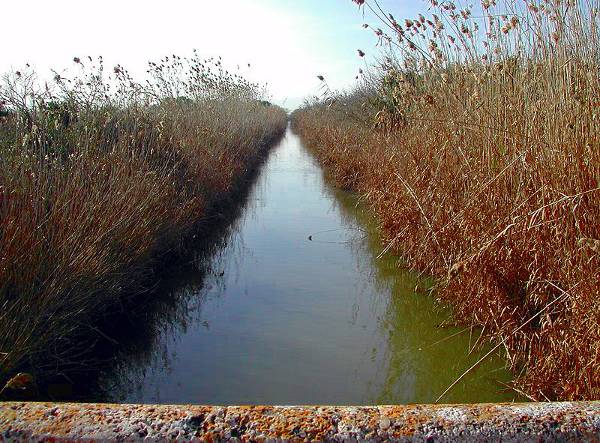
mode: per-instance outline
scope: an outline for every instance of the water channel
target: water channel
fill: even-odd
[[[140,342],[134,357],[124,358],[101,376],[100,385],[113,401],[133,403],[254,404],[394,404],[431,402],[487,351],[486,347],[473,349],[478,333],[449,325],[450,310],[438,304],[423,289],[428,283],[398,267],[396,258],[383,254],[374,218],[357,201],[356,197],[333,188],[324,177],[323,170],[289,128],[283,140],[271,150],[239,216],[216,249],[175,273],[166,287],[171,301],[169,309],[161,308],[151,333],[153,339]],[[510,401],[518,397],[503,385],[511,379],[499,354],[485,361],[445,397],[443,402],[489,402]]]

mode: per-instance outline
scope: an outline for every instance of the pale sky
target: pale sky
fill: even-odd
[[[218,1],[196,0],[108,0],[98,1],[76,0],[14,0],[2,2],[1,30],[0,73],[19,68],[28,62],[42,75],[48,75],[51,68],[60,71],[64,68],[73,69],[72,57],[103,56],[108,69],[118,63],[129,69],[138,79],[143,78],[146,62],[171,54],[189,56],[195,47],[202,56],[221,56],[228,67],[236,68],[239,64],[242,72],[250,80],[268,83],[274,101],[293,109],[306,97],[318,93],[320,84],[317,75],[324,75],[333,90],[351,87],[358,70],[377,55],[376,39],[371,32],[362,28],[363,14],[351,0],[222,0]],[[381,2],[397,13],[403,2],[389,0]],[[356,51],[359,47],[367,53],[365,59],[358,58]],[[405,0],[414,4],[420,0]]]

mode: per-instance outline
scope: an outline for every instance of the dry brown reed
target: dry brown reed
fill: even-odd
[[[398,21],[375,1],[355,2],[377,14],[385,29],[371,28],[390,49],[381,66],[366,77],[356,92],[309,104],[293,114],[293,124],[334,178],[343,186],[363,194],[380,218],[386,241],[410,266],[438,277],[439,297],[454,306],[456,318],[468,324],[482,327],[486,336],[505,347],[509,364],[515,371],[517,387],[536,399],[600,399],[600,149],[598,112],[600,108],[600,59],[598,3],[572,0],[497,2],[485,0],[474,9],[458,9],[453,2],[430,0],[431,15]]]
[[[78,339],[93,331],[96,316],[114,304],[145,277],[164,252],[176,248],[211,212],[211,208],[232,197],[266,148],[286,129],[287,117],[284,111],[263,101],[264,89],[224,70],[220,60],[199,60],[196,55],[187,60],[174,56],[149,65],[149,81],[137,84],[121,66],[115,67],[112,76],[105,75],[102,60],[74,58],[77,74],[71,78],[56,73],[53,87],[42,87],[29,69],[6,75],[0,90],[0,301],[0,383],[24,367],[38,378],[52,375],[77,359],[77,353],[84,352]]]

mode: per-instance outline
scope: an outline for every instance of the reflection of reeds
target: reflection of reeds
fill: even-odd
[[[217,203],[230,196],[265,147],[285,130],[286,113],[262,100],[262,88],[224,70],[219,61],[201,61],[195,56],[188,60],[175,57],[150,65],[148,83],[137,84],[122,67],[115,67],[113,82],[105,82],[101,59],[94,67],[92,59],[74,60],[81,73],[71,80],[57,74],[54,90],[39,88],[33,73],[28,70],[8,75],[0,88],[0,225],[0,337],[1,379],[23,366],[35,369],[41,360],[53,355],[56,364],[68,363],[77,344],[72,341],[90,329],[96,315],[118,300],[123,291],[132,289],[149,270],[162,251],[174,248]]]
[[[169,352],[169,346],[174,341],[194,323],[209,328],[207,321],[201,321],[206,294],[213,292],[216,286],[220,295],[224,290],[223,271],[216,272],[226,265],[228,254],[238,254],[237,241],[240,217],[244,211],[252,209],[247,197],[260,170],[256,167],[246,179],[249,186],[241,187],[234,199],[219,207],[218,214],[202,223],[200,232],[211,234],[195,236],[178,255],[175,260],[167,260],[158,269],[151,280],[159,282],[157,286],[142,296],[124,299],[122,305],[105,315],[99,329],[109,331],[116,344],[109,340],[100,340],[86,357],[93,359],[69,373],[74,390],[59,400],[78,400],[110,402],[135,399],[136,391],[142,391],[149,371],[153,372],[171,364],[172,356]],[[115,320],[120,326],[115,329]]]
[[[436,15],[411,18],[401,22],[380,10],[377,1],[357,2],[377,13],[388,31],[373,31],[393,48],[392,55],[363,81],[355,93],[306,107],[295,114],[293,123],[341,185],[363,193],[379,215],[389,242],[413,266],[440,276],[440,296],[455,305],[458,318],[485,327],[485,331],[506,348],[509,361],[518,374],[519,385],[533,398],[598,398],[600,394],[600,288],[599,281],[600,197],[598,182],[600,175],[597,106],[600,102],[598,2],[534,1],[517,5],[483,1],[474,15],[470,9],[458,10],[453,3],[430,1]]]

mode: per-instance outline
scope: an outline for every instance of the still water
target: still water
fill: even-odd
[[[123,402],[221,404],[387,404],[433,402],[461,373],[481,357],[486,349],[471,351],[478,334],[447,326],[450,312],[437,304],[422,290],[415,291],[417,275],[397,268],[395,258],[384,254],[373,219],[353,196],[335,189],[324,178],[323,171],[291,130],[270,153],[240,213],[219,244],[170,277],[164,289],[170,301],[154,311],[151,330],[142,327],[141,340],[135,340],[119,362],[101,377],[100,385],[111,400]],[[470,373],[443,401],[448,402],[490,402],[514,400],[516,396],[502,386],[511,379],[501,356],[495,356]]]

